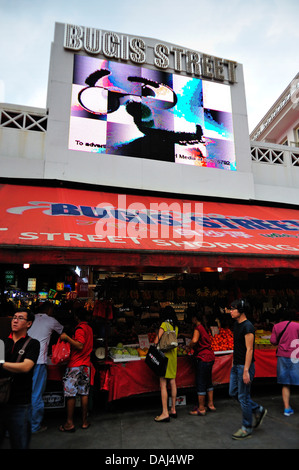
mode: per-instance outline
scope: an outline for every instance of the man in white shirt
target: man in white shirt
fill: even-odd
[[[31,327],[28,332],[29,336],[40,341],[40,353],[33,372],[32,401],[32,433],[40,432],[46,429],[42,424],[44,413],[44,402],[42,397],[46,387],[47,377],[47,368],[48,348],[52,333],[55,331],[60,335],[63,330],[63,326],[54,318],[52,316],[54,309],[54,304],[47,301],[39,307],[39,313],[35,314],[35,319]]]

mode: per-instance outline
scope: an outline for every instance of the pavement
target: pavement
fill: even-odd
[[[273,450],[284,449],[299,449],[299,387],[291,391],[291,405],[296,413],[288,418],[283,415],[283,410],[280,386],[273,379],[269,382],[261,381],[254,382],[252,389],[252,399],[267,408],[268,412],[261,426],[254,431],[251,438],[243,441],[234,441],[231,435],[241,427],[241,413],[239,403],[228,396],[228,386],[216,387],[214,394],[215,412],[209,412],[204,416],[190,416],[189,412],[195,404],[197,398],[194,390],[186,389],[178,390],[178,394],[186,397],[186,404],[177,408],[177,419],[172,419],[167,423],[156,423],[153,418],[161,413],[160,397],[158,393],[127,398],[108,404],[102,395],[94,400],[93,408],[89,415],[90,427],[84,431],[80,426],[80,408],[76,409],[75,418],[76,430],[73,434],[59,431],[59,425],[65,422],[65,410],[46,410],[45,415],[45,423],[48,429],[32,436],[30,450],[95,449],[103,451],[99,455],[104,459],[115,459],[108,462],[115,465],[124,462],[114,460],[125,455],[139,455],[139,451],[145,450],[148,459],[150,454],[153,461],[147,463],[159,463],[167,466],[175,462],[154,462],[160,455],[190,455],[197,456],[198,451],[206,449],[269,449]],[[9,449],[9,442],[7,438],[4,447]],[[186,464],[195,463],[194,459]],[[130,465],[135,467],[133,460]]]

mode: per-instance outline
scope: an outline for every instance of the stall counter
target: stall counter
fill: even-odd
[[[159,379],[144,362],[144,360],[133,361],[117,363],[111,360],[107,360],[98,364],[96,374],[100,374],[100,380],[96,381],[100,384],[100,389],[108,391],[108,401],[146,393],[159,391]],[[255,349],[255,378],[272,377],[276,377],[276,351],[273,349]],[[177,388],[190,388],[195,387],[195,369],[193,359],[191,356],[178,357],[177,377],[176,378]],[[233,354],[231,353],[216,355],[212,373],[212,379],[215,386],[229,383],[230,377],[230,372],[233,360]],[[62,369],[52,366],[48,366],[48,380],[62,380]]]

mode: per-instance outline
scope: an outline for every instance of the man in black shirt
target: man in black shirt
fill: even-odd
[[[234,327],[234,343],[233,366],[231,371],[229,391],[230,396],[237,398],[240,403],[242,411],[242,428],[232,435],[232,439],[241,440],[251,437],[253,427],[252,422],[253,413],[256,419],[254,428],[258,427],[262,422],[267,412],[265,408],[252,401],[250,394],[251,384],[253,380],[255,371],[254,362],[254,352],[255,330],[253,324],[246,318],[249,311],[249,304],[244,300],[240,299],[231,303],[231,317],[236,320]]]
[[[26,309],[21,309],[16,312],[13,317],[11,323],[11,333],[5,341],[5,361],[1,366],[0,372],[1,377],[12,376],[12,385],[10,397],[8,403],[4,405],[0,405],[0,447],[7,429],[9,433],[10,441],[12,449],[24,449],[28,448],[31,434],[31,404],[32,382],[33,368],[38,358],[40,347],[39,341],[31,338],[24,351],[23,347],[28,339],[27,331],[34,320],[34,314]],[[17,360],[21,350],[22,357],[18,363]]]

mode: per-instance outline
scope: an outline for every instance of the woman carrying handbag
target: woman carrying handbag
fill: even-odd
[[[176,404],[177,390],[176,384],[177,362],[177,347],[164,352],[165,355],[168,359],[167,369],[164,377],[160,377],[160,384],[162,407],[162,413],[154,419],[157,422],[170,422],[170,417],[175,418],[177,417],[176,408],[175,409]],[[169,329],[174,330],[178,337],[178,331],[177,318],[174,309],[170,306],[168,306],[163,309],[161,316],[161,325],[154,342],[157,346],[163,334]],[[168,403],[167,380],[169,380],[171,391],[171,409],[169,413],[168,409]]]

